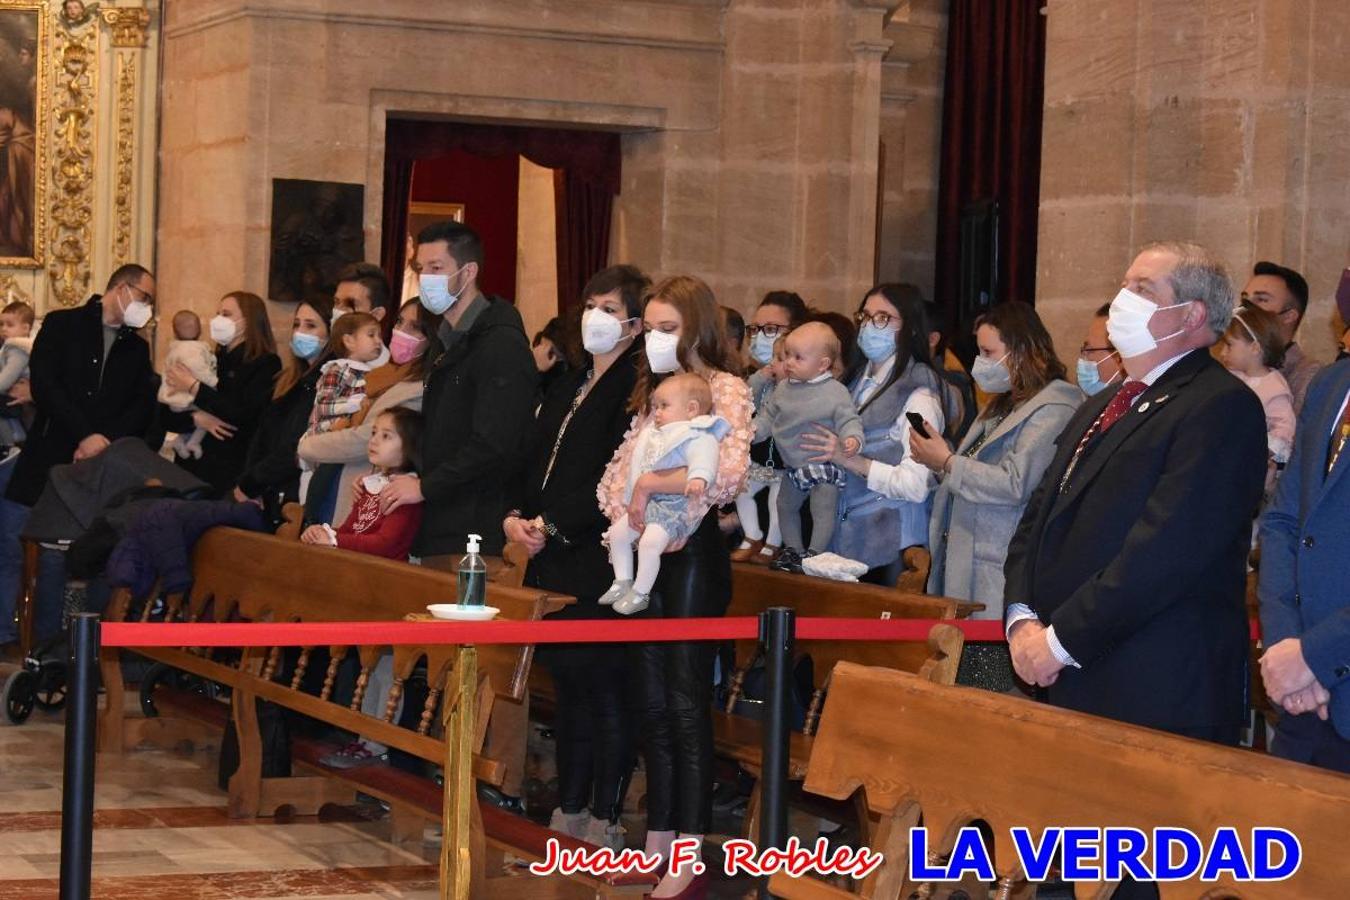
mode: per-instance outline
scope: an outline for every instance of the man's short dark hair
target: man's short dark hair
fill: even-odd
[[[638,267],[628,264],[621,264],[606,268],[594,274],[583,288],[581,296],[583,300],[592,297],[607,294],[617,290],[624,304],[628,317],[640,317],[644,294],[651,285],[650,279]]]
[[[376,308],[390,309],[390,290],[386,276],[380,267],[366,262],[358,262],[346,266],[339,274],[337,283],[351,282],[362,285],[369,294],[372,310]]]
[[[105,292],[109,292],[118,286],[124,284],[129,284],[135,287],[142,278],[153,275],[147,268],[135,263],[127,263],[117,268],[110,277],[107,283]]]
[[[481,269],[483,262],[483,250],[481,240],[475,231],[463,224],[452,220],[434,223],[423,228],[417,236],[417,244],[422,245],[442,241],[446,242],[451,255],[460,266],[475,262]]]
[[[1296,270],[1268,261],[1259,261],[1254,265],[1253,274],[1257,276],[1273,276],[1282,280],[1296,303],[1300,321],[1306,312],[1309,300],[1309,289],[1305,278]]]
[[[1094,313],[1094,318],[1108,318],[1111,306],[1110,301],[1101,305]]]

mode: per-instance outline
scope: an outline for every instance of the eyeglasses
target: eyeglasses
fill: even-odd
[[[155,299],[154,295],[139,288],[139,287],[128,282],[124,282],[125,286],[134,292],[133,299],[140,299],[148,305],[153,306]]]
[[[788,332],[789,326],[774,324],[759,325],[751,324],[746,327],[747,334],[752,338],[761,332],[772,339]]]
[[[856,314],[855,319],[860,328],[869,322],[879,329],[887,329],[892,321],[899,322],[901,317],[884,312],[870,313],[865,311],[861,311]]]
[[[1103,347],[1094,347],[1090,346],[1085,342],[1080,348],[1080,355],[1085,355],[1089,353],[1095,353],[1099,352],[1104,353],[1116,353],[1115,348],[1109,346]]]

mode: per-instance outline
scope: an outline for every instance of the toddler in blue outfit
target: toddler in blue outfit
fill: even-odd
[[[652,419],[638,434],[624,500],[631,501],[638,478],[648,472],[687,468],[686,485],[683,494],[654,494],[647,500],[641,534],[626,515],[613,522],[605,534],[616,580],[598,602],[603,605],[613,605],[614,611],[627,615],[645,610],[660,567],[660,557],[672,542],[685,539],[697,528],[699,518],[688,515],[689,504],[698,503],[717,476],[720,439],[731,430],[727,420],[709,413],[713,405],[709,382],[693,372],[671,375],[659,384],[651,396]],[[633,573],[633,544],[637,543],[637,573]]]

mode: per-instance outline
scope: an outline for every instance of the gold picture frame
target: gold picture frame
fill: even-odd
[[[49,135],[49,70],[52,66],[51,5],[43,0],[0,0],[0,267],[40,269],[45,265],[47,237],[47,199]]]
[[[408,234],[415,238],[422,228],[430,224],[450,220],[465,223],[465,205],[461,203],[410,201],[408,206],[407,229]]]

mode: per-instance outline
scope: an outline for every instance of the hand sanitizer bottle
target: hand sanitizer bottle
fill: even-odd
[[[465,554],[457,565],[458,583],[458,594],[457,603],[462,606],[471,606],[482,607],[485,603],[486,566],[479,553],[482,537],[476,534],[470,534]]]

